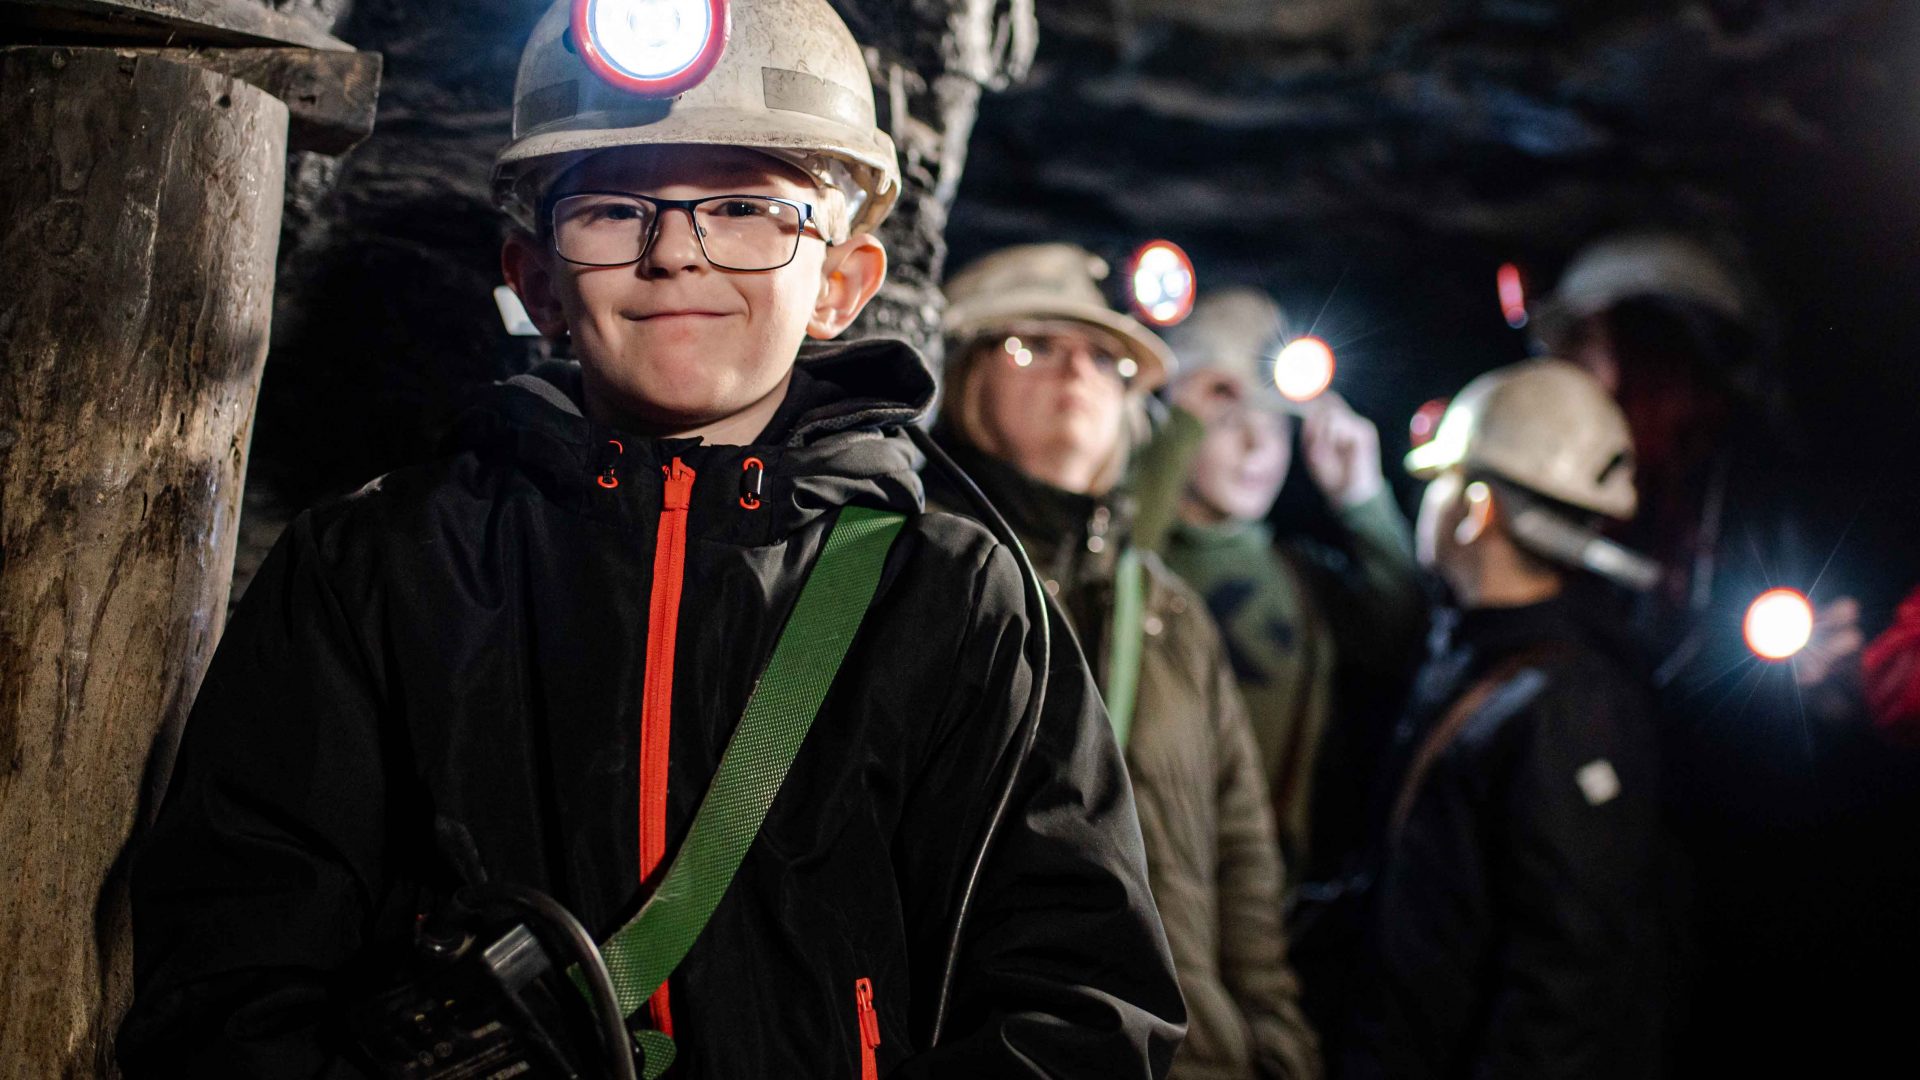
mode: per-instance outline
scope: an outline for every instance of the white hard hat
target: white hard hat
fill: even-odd
[[[1404,463],[1414,477],[1426,480],[1451,467],[1483,471],[1526,490],[1567,505],[1620,520],[1632,519],[1637,507],[1632,437],[1624,413],[1598,381],[1576,365],[1554,359],[1536,359],[1502,368],[1476,378],[1448,404],[1432,440],[1408,453]]]
[[[942,323],[943,332],[958,341],[991,334],[1018,320],[1049,318],[1081,322],[1108,332],[1126,345],[1140,370],[1131,388],[1146,393],[1163,386],[1176,361],[1164,342],[1139,321],[1110,307],[1099,283],[1111,273],[1108,263],[1075,244],[1052,243],[1013,246],[985,255],[951,277],[944,288],[948,304]]]
[[[899,194],[900,178],[894,143],[877,125],[871,80],[860,48],[843,21],[824,0],[556,0],[535,27],[523,51],[515,85],[511,140],[495,160],[495,200],[513,219],[530,228],[545,187],[566,168],[592,152],[619,147],[657,145],[718,145],[758,150],[795,165],[846,196],[848,220],[833,230],[844,235],[873,230],[884,220]],[[622,86],[595,69],[583,54],[606,66],[593,42],[578,40],[599,6],[633,4],[629,18],[689,19],[704,30],[712,44],[676,86],[662,80],[664,97]]]
[[[1294,407],[1274,388],[1274,360],[1289,335],[1289,322],[1281,306],[1262,290],[1244,285],[1211,291],[1201,297],[1189,318],[1166,332],[1167,342],[1179,360],[1183,373],[1214,369],[1232,372],[1243,380],[1253,401],[1265,408],[1290,411]]]
[[[1754,319],[1756,298],[1730,263],[1695,240],[1674,233],[1644,232],[1606,238],[1582,250],[1566,268],[1554,293],[1544,302],[1535,322],[1535,334],[1550,350],[1564,349],[1567,334],[1576,323],[1634,298],[1659,297],[1690,304],[1740,326]]]

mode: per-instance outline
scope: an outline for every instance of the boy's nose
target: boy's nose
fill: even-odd
[[[691,270],[704,269],[707,264],[697,233],[697,227],[691,210],[666,209],[655,225],[653,241],[640,265],[643,273],[652,276],[661,276]]]

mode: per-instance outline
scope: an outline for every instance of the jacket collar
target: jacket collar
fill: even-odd
[[[1099,497],[1066,491],[1033,478],[1013,466],[978,449],[946,425],[936,426],[933,436],[980,487],[1018,535],[1039,572],[1062,585],[1112,577],[1119,554],[1131,539],[1134,511],[1133,499],[1122,491]],[[938,499],[951,505],[964,505],[964,501],[948,496],[939,477],[929,479]]]
[[[1434,629],[1436,644],[1469,674],[1477,674],[1505,657],[1545,644],[1560,643],[1589,648],[1612,657],[1631,670],[1640,670],[1645,664],[1620,612],[1618,597],[1610,591],[1574,578],[1562,594],[1539,603],[1509,608],[1480,608],[1462,612],[1450,610],[1437,617]]]
[[[554,363],[483,389],[453,428],[453,446],[523,470],[551,500],[612,524],[640,527],[655,521],[665,491],[663,468],[677,457],[695,472],[689,533],[744,545],[774,542],[839,506],[853,503],[904,512],[918,511],[924,498],[917,472],[922,458],[901,429],[930,407],[935,384],[923,361],[909,345],[888,338],[848,343],[803,346],[785,401],[760,437],[745,447],[708,445],[692,439],[661,439],[632,435],[592,421],[581,410],[579,366],[574,362]],[[750,492],[757,472],[760,491]]]
[[[1173,533],[1182,543],[1196,550],[1212,552],[1236,552],[1245,550],[1266,551],[1272,547],[1274,541],[1273,528],[1265,521],[1248,521],[1230,520],[1212,525],[1201,525],[1176,519],[1172,527]]]

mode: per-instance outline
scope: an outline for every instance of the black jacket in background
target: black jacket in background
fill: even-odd
[[[1523,608],[1471,611],[1436,634],[1436,651],[1420,675],[1399,742],[1399,766],[1380,800],[1382,828],[1413,749],[1459,698],[1511,657],[1528,657],[1473,714],[1427,773],[1402,830],[1388,842],[1375,889],[1369,964],[1347,1076],[1409,1078],[1645,1078],[1659,1075],[1670,979],[1672,865],[1662,823],[1661,775],[1652,691],[1631,641],[1604,616],[1604,599],[1570,597]]]
[[[136,856],[133,878],[137,989],[119,1047],[129,1077],[354,1077],[333,1018],[406,943],[428,897],[459,882],[469,848],[488,877],[550,892],[602,939],[632,915],[654,884],[638,882],[638,739],[663,465],[676,456],[695,470],[673,688],[666,869],[839,507],[852,503],[913,513],[889,556],[876,596],[823,708],[729,891],[670,984],[681,1078],[858,1077],[861,1057],[855,980],[871,979],[880,1027],[879,1066],[889,1077],[1160,1077],[1179,1039],[1184,1013],[1146,878],[1135,811],[1094,685],[1061,625],[1037,742],[975,894],[942,1045],[927,1046],[954,911],[1033,682],[1031,629],[1015,558],[974,521],[920,511],[919,455],[901,431],[931,400],[932,379],[904,345],[880,342],[805,353],[786,404],[757,446],[632,438],[583,420],[563,385],[524,377],[501,386],[465,422],[453,457],[394,473],[294,521],[252,584],[203,682],[159,821]],[[739,478],[749,455],[766,463],[761,508],[743,508]]]

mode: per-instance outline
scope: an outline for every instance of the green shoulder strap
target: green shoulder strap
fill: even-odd
[[[1115,599],[1108,653],[1106,703],[1116,741],[1124,751],[1129,740],[1137,694],[1143,646],[1145,598],[1144,568],[1139,548],[1130,545],[1117,562],[1115,584]]]
[[[905,519],[902,514],[849,506],[841,511],[791,613],[678,853],[658,887],[634,918],[603,945],[603,952],[621,1010],[630,1018],[681,962],[706,925],[743,861],[842,663],[875,592],[886,556]],[[656,1080],[674,1060],[674,1043],[663,1033],[643,1029],[636,1033],[645,1055],[645,1078]]]

